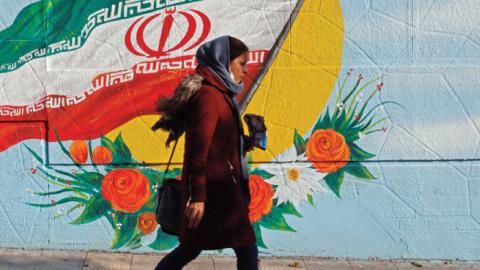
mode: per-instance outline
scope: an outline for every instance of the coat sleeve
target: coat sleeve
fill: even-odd
[[[189,140],[186,141],[186,149],[188,149],[188,154],[185,158],[185,162],[189,169],[189,182],[190,180],[191,201],[206,201],[206,185],[207,157],[219,117],[218,106],[216,106],[216,98],[209,89],[201,88],[192,98],[190,104],[188,126],[186,131],[189,135]]]

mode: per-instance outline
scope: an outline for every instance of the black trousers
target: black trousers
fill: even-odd
[[[180,270],[191,261],[195,259],[201,252],[201,249],[190,248],[181,244],[173,250],[162,259],[155,268],[155,270]],[[236,248],[233,249],[237,257],[237,270],[258,270],[258,249],[256,244],[248,246]]]

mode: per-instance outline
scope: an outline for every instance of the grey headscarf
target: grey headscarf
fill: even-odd
[[[236,100],[233,96],[238,95],[243,90],[244,86],[243,82],[239,84],[235,83],[230,74],[230,49],[228,36],[222,36],[203,44],[197,49],[196,56],[199,65],[207,67],[219,77],[229,91],[233,94],[231,98],[234,105],[235,106],[239,121],[238,121],[240,133],[240,139],[239,148],[240,158],[242,177],[241,186],[244,191],[245,197],[244,199],[248,205],[250,201],[249,186],[249,180],[248,163],[246,157],[246,153],[244,150],[244,140],[243,135],[244,133],[238,104]]]
[[[230,75],[230,51],[229,40],[228,36],[222,36],[205,43],[198,48],[196,53],[196,57],[198,62],[200,66],[205,66],[211,69],[222,81],[228,90],[235,95],[237,95],[242,91],[244,86],[243,82],[239,84],[234,82]]]

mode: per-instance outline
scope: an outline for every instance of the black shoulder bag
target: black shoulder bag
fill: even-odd
[[[157,195],[156,220],[161,227],[161,230],[166,233],[177,236],[179,233],[180,203],[180,180],[173,178],[166,178],[168,172],[169,166],[173,156],[178,140],[177,139],[173,148],[172,153],[168,162],[164,176],[161,185],[158,189]]]

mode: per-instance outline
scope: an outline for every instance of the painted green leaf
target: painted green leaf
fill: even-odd
[[[116,227],[114,223],[114,221],[112,217],[109,212],[105,212],[103,215],[107,220],[111,226],[113,230],[114,229],[115,231],[115,227]]]
[[[345,133],[347,137],[358,136],[360,131],[365,127],[362,125],[358,125],[360,126],[355,126],[345,131],[347,132]]]
[[[23,146],[27,148],[27,149],[34,157],[37,161],[38,162],[41,164],[45,164],[43,163],[43,159],[34,151],[29,147],[26,144],[22,143]]]
[[[318,129],[325,129],[330,127],[331,121],[329,112],[328,107],[327,108],[324,113],[324,115],[320,117],[314,127],[313,131],[317,130]]]
[[[154,184],[155,183],[156,183],[158,179],[158,183],[160,183],[163,176],[163,172],[149,168],[139,168],[139,171],[145,175],[150,181],[150,183]]]
[[[339,132],[343,134],[347,134],[346,133],[350,127],[353,127],[355,122],[355,112],[353,111],[354,112],[350,112],[347,118],[343,122],[340,126],[339,128]],[[358,105],[356,104],[354,109],[354,111],[356,107]]]
[[[291,202],[287,201],[277,206],[277,208],[281,210],[283,214],[293,215],[298,217],[302,217],[302,216],[297,210]]]
[[[128,242],[126,245],[128,247],[133,250],[134,249],[140,248],[142,245],[141,246],[141,241],[143,234],[139,231],[136,230],[135,234],[134,235]]]
[[[67,149],[60,139],[60,137],[57,130],[55,128],[54,131],[57,141],[61,148],[62,152],[64,152],[65,155],[70,158],[71,161],[75,163],[73,164],[80,169],[80,170],[85,171],[85,170],[81,164],[77,163],[72,157],[70,154],[69,150]]]
[[[278,204],[278,198],[273,198],[272,201],[273,202],[272,205],[274,206]],[[274,186],[275,189],[276,185],[275,185],[271,185]]]
[[[116,154],[115,147],[113,143],[110,139],[103,135],[101,135],[101,145],[108,148],[112,153],[112,163],[114,163],[114,159]],[[115,167],[113,164],[109,164],[104,166],[105,170],[108,172],[112,171]]]
[[[307,197],[308,203],[314,207],[315,209],[316,207],[316,206],[313,199],[313,195],[312,194],[308,194]]]
[[[122,212],[115,212],[115,215],[113,219],[114,223],[116,227],[114,232],[114,236],[111,248],[114,249],[118,249],[124,245],[132,238],[137,221],[137,214],[128,213]]]
[[[87,172],[83,173],[76,173],[75,176],[77,179],[84,183],[86,183],[95,187],[100,187],[102,180],[104,176],[101,174],[97,172]]]
[[[268,172],[264,170],[259,168],[255,168],[251,173],[252,174],[258,175],[264,179],[268,179],[274,176],[275,175],[271,174]]]
[[[101,195],[102,194],[97,194],[93,196],[92,196],[85,205],[83,212],[73,221],[69,223],[72,224],[83,224],[88,223],[94,221],[103,216],[106,211],[110,209],[110,203],[104,199]]]
[[[46,176],[47,181],[51,181],[56,184],[59,183],[63,186],[68,187],[66,186],[70,185],[75,188],[79,187],[80,188],[85,188],[90,190],[91,186],[81,182],[79,182],[75,180],[65,179],[55,176],[51,174],[40,166],[36,168]],[[63,174],[68,176],[72,178],[75,178],[74,174],[64,173]],[[60,173],[59,174],[63,172],[56,170],[53,171]],[[50,169],[49,167],[46,168]]]
[[[114,145],[116,154],[114,158],[114,163],[130,163],[132,160],[132,158],[130,150],[126,144],[125,143],[122,137],[122,136],[121,132],[116,138],[114,142]]]
[[[375,155],[365,151],[360,148],[359,146],[354,143],[350,143],[349,145],[350,151],[350,160],[355,161],[361,161],[373,158]]]
[[[350,162],[345,166],[344,171],[354,176],[359,178],[371,180],[375,180],[377,178],[371,174],[367,168],[358,162]]]
[[[57,141],[59,144],[61,148],[62,152],[64,152],[64,154],[68,156],[70,159],[76,163],[72,158],[69,151],[67,149],[63,144],[61,140],[57,130],[55,128],[54,131]]]
[[[93,166],[98,173],[98,168],[96,164],[93,161],[93,148],[91,140],[88,140],[88,149],[90,160],[93,165]]]
[[[69,177],[74,178],[74,175],[70,173],[55,169],[43,163],[43,159],[37,154],[29,147],[25,144],[23,144],[27,149],[34,157],[38,162],[47,168],[47,169],[52,170],[58,173]],[[46,175],[49,174],[45,171],[41,169],[41,167],[38,168],[45,173]]]
[[[153,243],[149,244],[149,247],[155,250],[167,250],[172,248],[176,246],[178,241],[176,236],[170,235],[165,233],[160,229],[162,228],[158,228],[157,231],[157,235],[155,240]]]
[[[340,193],[341,185],[343,181],[344,175],[344,173],[342,169],[338,171],[333,173],[328,174],[325,178],[325,180],[329,188],[340,198],[341,198]]]
[[[362,122],[357,123],[359,124],[357,128],[362,128],[358,131],[363,131],[371,126],[376,117],[376,114],[374,114],[371,118],[366,121],[365,124],[360,123]]]
[[[340,115],[337,119],[334,119],[332,128],[339,132],[340,132],[340,128],[344,123],[346,120],[346,114],[345,109],[342,109],[342,111]]]
[[[106,147],[112,151],[113,151],[115,147],[114,146],[113,142],[110,139],[103,135],[101,135],[101,145],[105,147]]]
[[[294,144],[296,149],[297,155],[300,155],[304,153],[306,148],[306,143],[302,136],[300,135],[296,129],[294,131]]]
[[[276,230],[287,231],[296,232],[295,230],[288,225],[283,215],[281,210],[276,208],[277,207],[273,207],[270,213],[262,218],[260,221],[260,225],[264,227],[272,230]]]
[[[134,162],[130,151],[128,147],[125,143],[122,137],[121,132],[116,138],[114,142],[113,142],[105,136],[103,134],[101,137],[101,145],[106,147],[112,151],[112,164],[110,165],[106,165],[105,168],[109,171],[115,168],[114,164],[128,164]]]
[[[361,137],[357,134],[359,133],[351,135],[345,137],[345,141],[349,144],[353,142],[358,140]]]
[[[330,114],[328,110],[328,106],[323,120],[323,128],[327,128],[331,127],[332,120],[330,116]]]
[[[252,224],[255,234],[257,240],[256,243],[258,247],[267,248],[267,247],[263,239],[263,238],[260,226],[258,222]]]

